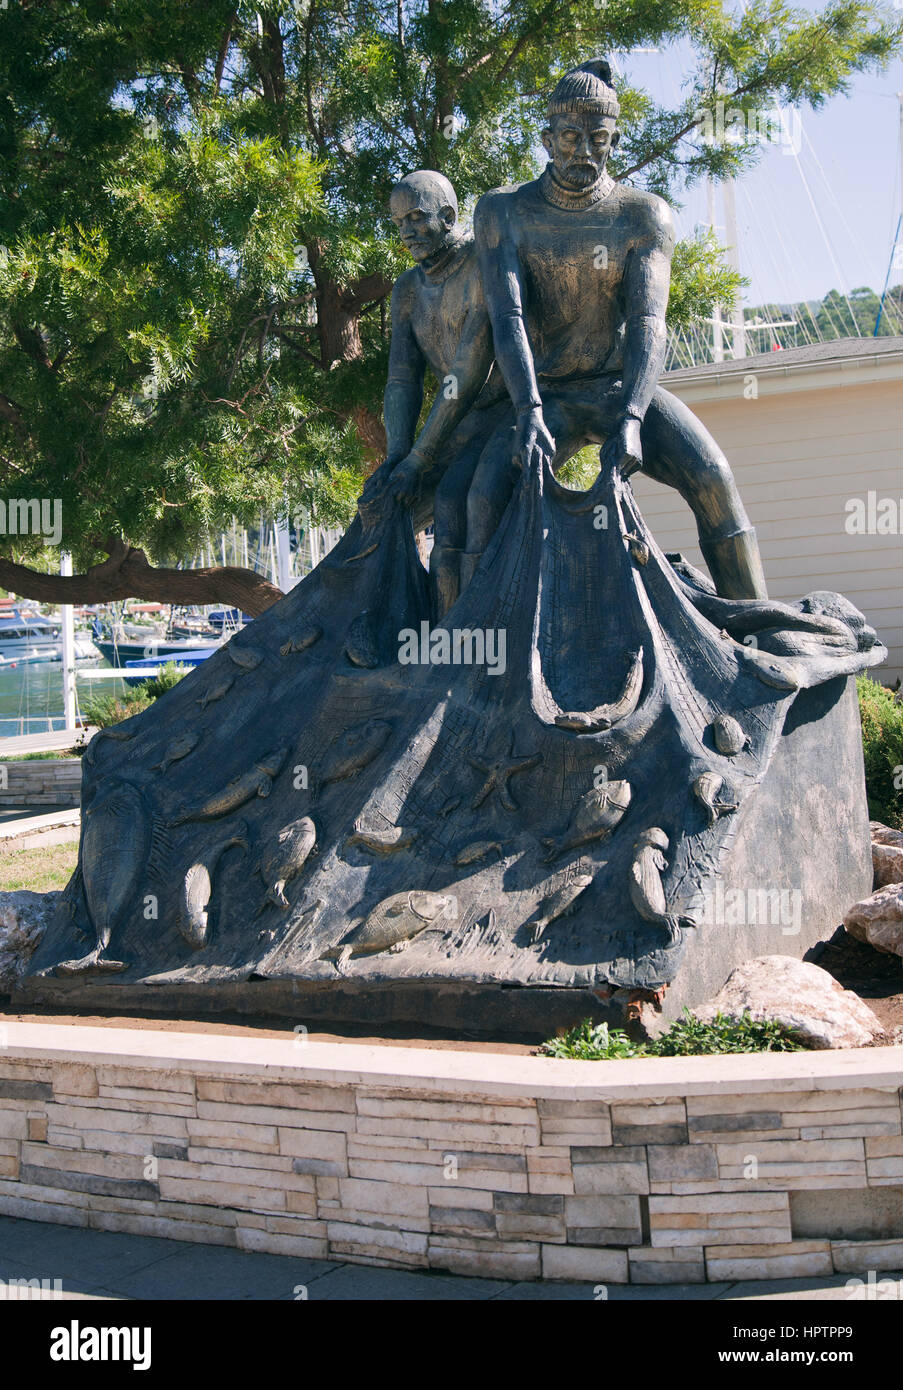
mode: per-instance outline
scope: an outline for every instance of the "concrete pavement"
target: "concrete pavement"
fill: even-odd
[[[55,1224],[0,1217],[0,1298],[8,1295],[4,1285],[18,1279],[47,1280],[45,1297],[53,1297],[54,1281],[60,1280],[58,1297],[64,1300],[223,1300],[418,1301],[594,1301],[600,1286],[591,1283],[523,1282],[469,1278],[239,1251],[234,1248],[78,1228]],[[695,1285],[606,1286],[609,1301],[673,1301],[850,1300],[847,1276],[818,1278]],[[882,1278],[899,1279],[902,1275],[882,1273]]]

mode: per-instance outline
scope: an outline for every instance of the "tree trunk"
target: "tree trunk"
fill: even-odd
[[[363,355],[359,324],[360,306],[347,290],[330,279],[317,278],[318,328],[321,362],[328,370],[335,364],[359,360]]]
[[[356,429],[368,455],[368,462],[374,467],[385,459],[387,451],[387,442],[384,424],[380,418],[366,406],[360,405],[353,410],[352,415]]]
[[[142,550],[129,546],[118,536],[103,543],[110,556],[107,560],[89,568],[85,574],[68,577],[42,573],[0,557],[0,584],[20,596],[42,602],[82,605],[132,598],[182,605],[220,603],[238,608],[252,617],[257,617],[283,596],[280,589],[253,571],[233,566],[182,570],[152,567]]]

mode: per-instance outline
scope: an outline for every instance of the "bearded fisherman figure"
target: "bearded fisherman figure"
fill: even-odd
[[[710,434],[686,406],[658,385],[664,359],[673,234],[671,214],[662,198],[614,181],[605,166],[620,137],[615,127],[619,108],[607,61],[596,58],[567,73],[553,90],[542,140],[551,160],[538,180],[484,194],[475,208],[474,235],[497,361],[516,412],[515,425],[503,421],[482,452],[467,498],[466,552],[461,559],[461,588],[469,581],[507,506],[520,468],[557,467],[584,445],[602,443],[601,464],[628,474],[638,469],[679,492],[695,513],[701,548],[719,595],[735,599],[762,599],[767,594],[757,544],[727,460]]]

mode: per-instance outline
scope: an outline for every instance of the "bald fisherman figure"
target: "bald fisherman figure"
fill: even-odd
[[[475,210],[474,232],[497,361],[517,414],[514,428],[503,422],[484,451],[468,495],[466,552],[461,561],[461,588],[469,581],[507,506],[520,468],[557,467],[584,445],[602,443],[601,464],[629,474],[637,469],[677,490],[694,511],[702,551],[720,596],[750,600],[767,597],[759,551],[728,462],[707,430],[686,406],[658,385],[664,361],[673,231],[668,205],[655,195],[615,182],[605,169],[610,152],[619,142],[615,124],[619,109],[607,61],[595,58],[563,76],[551,96],[548,127],[541,138],[551,160],[538,180],[484,194]]]
[[[421,521],[433,515],[435,542],[429,563],[436,615],[442,617],[458,597],[460,556],[466,539],[466,504],[469,486],[483,448],[500,417],[511,410],[503,388],[485,395],[486,408],[473,410],[493,366],[492,336],[472,237],[462,233],[457,220],[457,199],[451,183],[437,171],[420,170],[406,176],[394,187],[390,199],[391,214],[403,243],[418,265],[398,277],[391,298],[392,330],[388,378],[383,402],[388,456],[368,481],[360,502],[363,510],[386,490],[418,513]],[[424,396],[424,375],[429,366],[440,386],[422,431],[414,438]]]

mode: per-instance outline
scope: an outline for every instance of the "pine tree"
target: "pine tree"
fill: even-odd
[[[706,120],[719,101],[748,117],[776,103],[820,106],[861,70],[880,67],[901,48],[901,23],[861,0],[831,0],[820,13],[793,10],[778,0],[754,0],[739,17],[711,0],[263,0],[253,8],[223,0],[187,5],[181,0],[80,0],[79,5],[17,0],[0,12],[0,459],[3,496],[61,498],[65,544],[84,573],[68,581],[53,575],[40,537],[6,537],[0,581],[25,596],[82,603],[128,596],[183,602],[226,601],[259,613],[278,592],[248,570],[172,568],[220,528],[307,508],[326,524],[347,520],[362,479],[385,449],[380,407],[387,352],[386,298],[405,260],[386,213],[392,182],[415,167],[446,172],[466,207],[489,187],[534,175],[546,94],[561,72],[591,54],[685,40],[696,55],[683,102],[671,110],[643,90],[621,90],[623,140],[613,173],[677,201],[688,181],[740,172],[759,156],[759,143],[705,138]],[[689,241],[676,253],[671,321],[687,324],[733,295],[738,283],[709,242]]]

